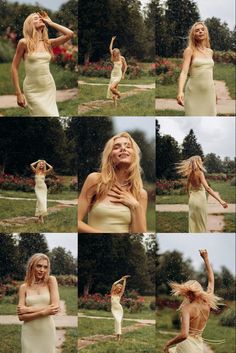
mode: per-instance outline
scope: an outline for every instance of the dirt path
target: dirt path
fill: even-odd
[[[235,115],[236,108],[236,100],[231,99],[230,94],[229,96],[229,91],[224,81],[214,81],[215,83],[216,91],[218,98],[219,96],[217,103],[217,112],[218,114],[231,115]],[[156,110],[169,110],[184,111],[184,109],[182,106],[178,105],[175,99],[156,99]]]
[[[82,349],[91,345],[93,345],[100,342],[110,341],[114,341],[116,337],[116,335],[93,335],[95,336],[82,337],[82,338],[78,340],[78,351]],[[143,327],[150,326],[150,324],[136,323],[136,324],[126,327],[122,328],[122,332],[123,334],[137,330]]]
[[[123,318],[123,321],[129,321],[136,322],[142,324],[155,325],[156,321],[157,320],[143,319],[133,319]],[[81,313],[78,313],[78,318],[83,318],[96,319],[100,320],[98,319],[114,320],[114,318],[112,317],[105,317],[95,316],[91,316],[85,315]]]
[[[204,349],[203,353],[214,353],[214,351],[205,343],[203,343],[203,349]],[[165,335],[169,335],[174,336],[178,334],[178,332],[173,332],[159,331],[160,334]]]
[[[73,99],[77,97],[78,95],[78,90],[77,88],[73,88],[71,89],[61,90],[57,90],[56,94],[56,98],[57,102],[62,102],[64,101]],[[16,96],[14,95],[4,95],[0,96],[0,109],[17,108],[19,108],[16,102]]]
[[[82,115],[94,110],[98,110],[105,106],[111,106],[111,105],[115,108],[113,101],[111,100],[103,99],[105,100],[97,100],[84,103],[80,104],[78,108],[78,115]],[[122,93],[121,92],[121,97],[117,103],[119,106],[119,101],[127,98],[141,93],[155,88],[155,84],[137,85],[129,85],[121,84],[119,85],[124,87],[126,86],[134,88],[129,91]],[[107,87],[107,84],[82,83],[82,84],[91,85],[106,85]],[[79,81],[80,85],[82,81]]]
[[[6,226],[10,226],[14,225],[17,226],[21,226],[29,223],[36,222],[38,221],[38,217],[32,216],[33,217],[20,216],[16,216],[18,217],[14,217],[0,220],[0,225]],[[48,214],[51,214],[56,213],[61,211],[62,209],[67,208],[75,207],[77,204],[77,199],[73,200],[48,200],[48,202],[56,202],[59,204],[58,205],[51,207],[48,208]],[[0,195],[0,199],[18,200],[31,201],[36,201],[36,199],[21,198],[1,197]]]

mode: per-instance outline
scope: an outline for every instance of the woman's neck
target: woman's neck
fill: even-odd
[[[116,178],[117,182],[121,185],[125,185],[124,184],[128,185],[128,175],[127,171],[123,168],[122,169],[118,169],[116,172]]]

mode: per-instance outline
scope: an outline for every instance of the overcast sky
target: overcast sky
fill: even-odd
[[[115,132],[117,133],[125,131],[131,131],[137,129],[144,131],[146,135],[149,140],[155,139],[155,117],[113,117],[112,119],[114,124]]]
[[[46,237],[49,249],[51,250],[56,247],[60,246],[65,248],[68,252],[68,249],[76,259],[77,257],[77,234],[75,233],[44,233],[45,237]]]
[[[166,134],[170,135],[176,139],[179,143],[183,143],[183,138],[188,134],[191,128],[192,128],[197,138],[197,140],[201,145],[203,149],[204,154],[213,153],[222,157],[228,156],[234,159],[235,155],[235,118],[228,117],[224,118],[220,117],[214,118],[199,117],[195,118],[185,118],[170,118],[166,118],[158,118],[161,134]]]
[[[160,253],[164,252],[168,250],[170,251],[177,250],[184,254],[184,259],[190,258],[195,269],[198,270],[203,262],[198,252],[199,249],[207,249],[209,254],[210,261],[212,264],[215,271],[219,271],[221,266],[226,266],[235,276],[235,234],[205,234],[201,235],[187,234],[158,234],[158,240],[160,251]]]

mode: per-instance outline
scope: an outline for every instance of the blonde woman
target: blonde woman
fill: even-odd
[[[56,100],[56,88],[54,80],[49,69],[49,63],[52,57],[52,48],[65,43],[73,37],[73,32],[69,29],[53,22],[44,11],[40,13],[31,13],[26,19],[23,26],[23,32],[24,38],[19,41],[12,64],[12,78],[16,92],[17,100],[17,104],[23,108],[28,105],[30,116],[59,116]],[[23,85],[23,94],[20,86],[18,74],[18,70],[22,58],[24,60],[26,76]],[[48,39],[47,25],[63,34],[57,38]]]
[[[205,178],[204,172],[206,171],[203,165],[202,160],[200,156],[193,156],[188,159],[181,162],[177,166],[177,170],[179,174],[187,178],[187,184],[186,189],[188,193],[189,197],[189,233],[202,233],[206,232],[207,228],[207,206],[206,191],[220,203],[224,209],[228,207],[227,203],[223,200],[220,197],[208,184]]]
[[[207,26],[202,22],[196,22],[192,27],[190,31],[188,47],[184,50],[183,65],[179,80],[179,87],[177,99],[178,104],[184,106],[186,116],[216,116],[216,96],[215,87],[213,79],[213,69],[214,63],[212,58],[213,56],[213,52],[210,47],[209,36]],[[184,96],[184,87],[189,72],[190,76],[186,85]]]
[[[184,299],[179,309],[181,314],[181,332],[172,339],[167,342],[164,348],[164,353],[203,353],[203,340],[202,335],[209,317],[211,309],[217,309],[217,303],[220,298],[214,294],[214,274],[209,261],[207,249],[199,251],[202,258],[203,258],[208,275],[208,284],[207,291],[204,290],[198,281],[191,280],[181,284],[172,282],[170,285],[171,286],[173,295],[183,297]],[[217,343],[221,343],[219,340]]]
[[[20,321],[23,321],[21,339],[21,349],[22,353],[56,353],[56,333],[54,321],[51,316],[56,314],[60,311],[59,302],[59,295],[57,281],[55,277],[50,275],[50,263],[49,258],[44,254],[39,253],[35,254],[29,259],[27,267],[25,281],[20,287],[19,292],[19,304],[17,308],[17,313]]]
[[[120,301],[124,293],[126,285],[126,280],[131,276],[127,275],[113,283],[111,290],[111,311],[115,321],[115,333],[118,341],[120,341],[122,332],[122,327],[121,327],[123,316],[123,309],[120,303]]]
[[[119,99],[121,96],[120,92],[118,90],[118,85],[122,78],[123,79],[124,79],[126,71],[127,71],[127,64],[125,59],[121,54],[119,49],[117,48],[113,48],[113,44],[117,36],[113,36],[115,37],[112,37],[109,49],[111,56],[111,60],[114,65],[113,69],[112,71],[107,93],[107,98],[109,99],[113,99],[115,103],[118,97]]]
[[[140,170],[140,151],[138,146],[131,136],[127,133],[123,132],[111,138],[106,144],[102,156],[100,171],[99,173],[92,173],[87,177],[80,194],[78,202],[78,232],[83,233],[133,233],[146,232],[147,193],[143,188]],[[88,218],[87,225],[83,220],[88,214]]]
[[[35,187],[36,199],[37,197],[35,216],[38,217],[38,222],[40,223],[44,223],[44,216],[47,215],[47,187],[45,182],[45,178],[53,169],[53,167],[45,161],[43,160],[39,160],[35,162],[34,162],[30,165],[32,170],[35,174]]]

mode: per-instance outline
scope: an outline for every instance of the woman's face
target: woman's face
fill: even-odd
[[[39,260],[36,264],[34,270],[35,279],[38,280],[43,280],[46,274],[47,274],[48,268],[48,264],[47,260],[43,259],[41,260]]]
[[[119,137],[114,140],[114,142],[112,152],[111,152],[113,164],[116,166],[120,165],[121,164],[125,164],[129,165],[132,162],[134,154],[134,150],[132,146],[131,141],[126,137]]]
[[[42,19],[41,16],[37,15],[39,14],[34,14],[32,24],[33,22],[33,26],[37,29],[39,29],[45,26],[45,24]]]
[[[194,30],[194,36],[197,41],[201,41],[205,39],[206,37],[206,32],[205,28],[202,24],[198,24],[198,26],[197,24]]]
[[[44,161],[42,161],[38,163],[39,167],[39,169],[44,169],[45,165]]]
[[[116,287],[116,293],[119,294],[120,293],[122,289],[122,285],[120,284],[119,283]]]

